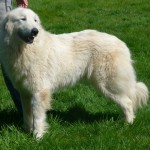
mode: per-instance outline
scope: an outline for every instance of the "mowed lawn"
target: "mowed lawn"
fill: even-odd
[[[145,107],[138,110],[135,121],[131,126],[124,122],[124,117],[122,112],[118,106],[97,92],[87,81],[83,79],[79,83],[72,87],[66,88],[54,94],[52,105],[54,109],[47,113],[47,119],[50,125],[48,132],[41,141],[37,142],[30,134],[25,133],[22,127],[22,119],[16,110],[4,82],[4,81],[0,70],[0,150],[146,150],[150,149],[150,103]],[[131,51],[135,69],[137,74],[137,79],[144,82],[150,89],[150,0],[83,0],[29,0],[29,8],[33,9],[40,17],[42,24],[46,30],[56,34],[67,32],[72,32],[87,29],[94,29],[116,35],[118,37],[125,42],[126,42]],[[44,52],[44,46],[43,48],[43,54]]]

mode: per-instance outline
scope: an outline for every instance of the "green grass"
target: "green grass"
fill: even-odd
[[[146,150],[150,149],[150,107],[147,106],[137,112],[136,119],[132,126],[124,123],[122,111],[113,103],[109,101],[104,97],[97,93],[93,87],[83,80],[73,87],[69,87],[54,94],[53,108],[52,112],[48,112],[48,121],[51,126],[48,132],[45,136],[42,141],[38,142],[30,135],[25,133],[22,129],[22,120],[15,108],[8,91],[4,83],[1,72],[0,73],[0,149],[5,150],[54,150]],[[117,0],[88,0],[84,1],[78,0],[31,0],[29,3],[29,7],[39,14],[42,23],[45,29],[56,34],[67,32],[79,31],[88,28],[110,33],[115,35],[127,43],[127,44],[131,50],[132,56],[135,62],[134,65],[139,80],[144,81],[150,89],[150,39],[149,41],[150,33],[150,0],[123,0],[125,1]]]

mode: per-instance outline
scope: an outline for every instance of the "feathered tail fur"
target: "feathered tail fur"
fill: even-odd
[[[135,112],[136,110],[144,105],[146,105],[149,97],[149,94],[148,89],[145,84],[141,82],[137,82],[135,86],[135,90],[133,90],[130,94],[130,96],[129,96],[133,103],[134,109]]]

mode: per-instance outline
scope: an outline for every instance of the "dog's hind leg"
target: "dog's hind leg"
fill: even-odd
[[[38,92],[33,95],[32,102],[33,119],[33,133],[36,138],[39,139],[43,136],[46,131],[48,127],[48,124],[46,122],[46,112],[50,107],[50,94],[49,90],[45,89],[47,90],[43,90]]]
[[[95,60],[93,64],[93,72],[91,78],[91,79],[94,83],[98,89],[102,91],[106,97],[108,97],[111,99],[120,106],[124,113],[126,118],[126,121],[129,123],[133,123],[134,117],[135,119],[134,110],[134,106],[133,101],[129,96],[131,95],[129,94],[134,88],[134,86],[136,82],[136,78],[135,76],[134,69],[133,69],[129,54],[128,55],[128,51],[125,47],[125,50],[120,50],[109,53],[99,55],[102,57],[97,57],[99,58]]]
[[[131,124],[133,123],[135,117],[134,112],[133,102],[132,101],[128,96],[124,95],[117,95],[115,99],[114,100],[122,109],[125,115],[126,121]]]
[[[123,111],[127,122],[132,124],[134,120],[135,117],[134,112],[134,108],[132,100],[124,93],[122,91],[120,94],[119,90],[117,93],[115,90],[118,90],[116,89],[113,90],[115,91],[110,91],[110,90],[105,87],[107,86],[102,85],[100,88],[106,97],[108,97],[120,106],[122,110]]]

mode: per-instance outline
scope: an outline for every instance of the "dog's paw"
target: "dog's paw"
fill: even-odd
[[[42,140],[44,135],[46,132],[46,130],[42,131],[38,131],[36,129],[33,133],[33,135],[37,141],[38,141]]]
[[[47,123],[45,123],[44,127],[40,126],[42,127],[38,127],[38,129],[34,129],[33,134],[36,139],[37,141],[38,139],[38,141],[42,139],[44,135],[47,131],[49,127]]]
[[[131,116],[127,116],[126,119],[127,123],[132,124],[133,124],[135,117],[135,115],[129,115]]]
[[[37,141],[39,141],[43,138],[43,134],[44,136],[45,132],[33,132],[33,134]]]

